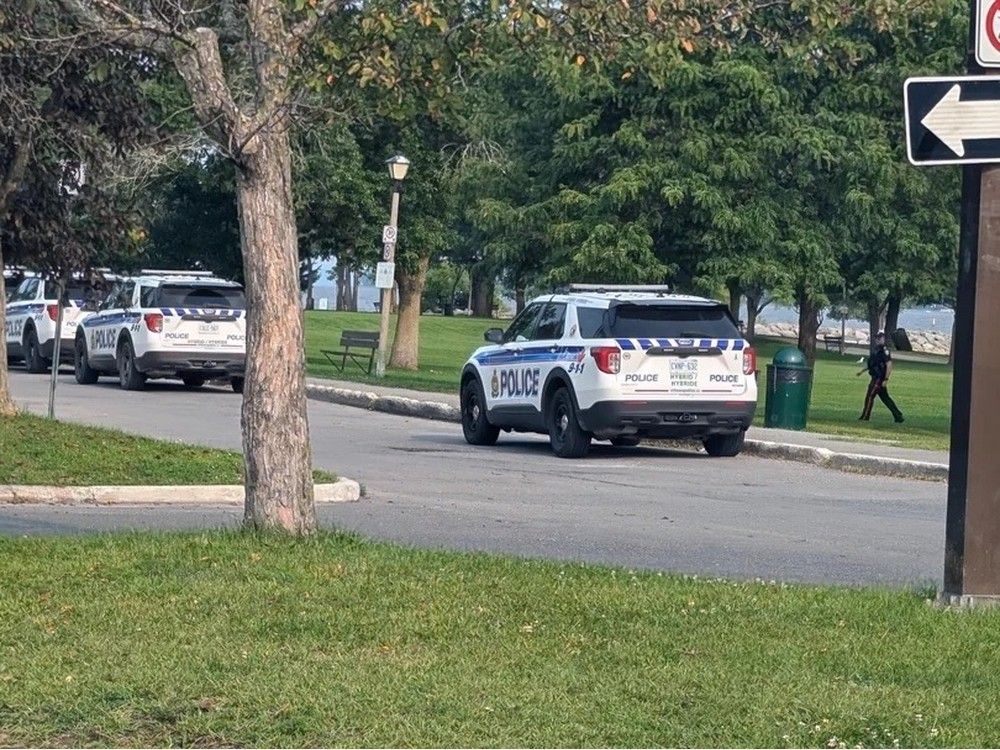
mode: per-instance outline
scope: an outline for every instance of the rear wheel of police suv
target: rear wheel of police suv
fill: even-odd
[[[460,395],[463,433],[466,440],[470,445],[489,446],[496,444],[501,429],[489,423],[487,418],[485,396],[480,382],[476,379],[470,379],[462,388]]]
[[[41,353],[36,331],[32,327],[25,336],[23,345],[25,365],[27,372],[36,374],[46,372],[49,365]]]
[[[714,435],[707,438],[702,442],[706,451],[710,456],[717,457],[734,457],[740,454],[743,447],[745,436],[745,432],[742,431],[738,433],[725,435]]]
[[[88,359],[85,340],[80,336],[75,340],[74,349],[74,373],[77,384],[93,384],[97,382],[99,377],[99,372],[90,367]]]
[[[242,394],[244,390],[244,377],[232,377],[230,380],[231,387],[234,393]]]
[[[562,387],[555,392],[547,409],[547,418],[551,447],[557,456],[563,458],[582,458],[588,454],[592,437],[590,433],[582,429],[579,423],[573,396],[567,388]]]
[[[142,390],[145,384],[145,377],[136,367],[133,345],[130,339],[125,338],[118,347],[117,361],[119,380],[121,388],[127,390]]]
[[[186,388],[200,388],[206,382],[204,377],[198,376],[183,376],[182,381]]]

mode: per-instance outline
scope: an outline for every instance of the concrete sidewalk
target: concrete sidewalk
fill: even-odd
[[[748,446],[760,455],[832,466],[837,468],[941,481],[947,478],[948,452],[901,448],[889,442],[877,443],[817,433],[752,427],[748,432]],[[453,422],[459,421],[459,398],[457,393],[439,393],[345,381],[311,378],[308,381],[310,397],[374,410]],[[891,436],[891,428],[887,428],[887,437]]]

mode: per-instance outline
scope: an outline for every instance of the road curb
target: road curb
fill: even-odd
[[[244,485],[161,485],[123,486],[84,486],[74,487],[39,485],[0,485],[0,504],[16,505],[25,504],[70,505],[125,505],[144,504],[167,505],[212,504],[231,504],[242,505],[244,501]],[[315,484],[314,495],[317,503],[357,502],[361,497],[360,484],[353,480],[342,478],[333,483]]]
[[[744,442],[744,453],[754,456],[805,463],[846,472],[887,476],[928,481],[948,481],[948,465],[896,458],[837,452],[824,448],[751,439]],[[460,408],[441,402],[427,401],[309,383],[307,387],[307,396],[312,399],[392,414],[455,423],[461,423]]]
[[[747,439],[744,444],[744,453],[760,457],[801,462],[845,472],[886,476],[927,481],[947,482],[949,469],[948,464],[942,464],[860,454],[835,452],[825,448]]]

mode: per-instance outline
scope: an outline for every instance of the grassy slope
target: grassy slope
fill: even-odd
[[[864,425],[857,423],[867,383],[866,377],[856,378],[857,358],[821,352],[816,371],[809,426],[811,430],[875,440],[893,440],[910,447],[947,449],[950,418],[951,373],[947,367],[935,364],[898,362],[890,391],[908,419],[904,425],[896,426],[882,403],[877,401],[872,424]],[[421,368],[420,372],[389,371],[384,384],[430,391],[455,392],[461,368],[471,351],[483,343],[483,330],[499,322],[480,319],[431,317],[421,318]],[[344,374],[338,373],[319,352],[325,348],[336,349],[343,329],[378,331],[378,316],[370,313],[336,313],[315,311],[306,314],[307,359],[310,375],[366,382],[377,382],[350,364]],[[765,366],[781,344],[764,341],[759,346],[761,378],[759,382],[763,387]],[[758,423],[762,423],[764,399],[761,395]]]
[[[491,556],[409,550],[326,534],[302,542],[207,532],[199,535],[123,535],[0,541],[0,745],[477,746],[838,746],[996,746],[1000,738],[1000,612],[948,613],[931,608],[916,594],[692,580],[577,565],[519,561]]]
[[[112,430],[88,427],[66,422],[53,421],[29,415],[20,415],[13,418],[0,418],[0,484],[92,485],[154,484],[242,484],[242,458],[238,453],[143,438]],[[332,476],[325,472],[316,472],[317,480],[330,481]]]

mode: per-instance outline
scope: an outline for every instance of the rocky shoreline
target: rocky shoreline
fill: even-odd
[[[947,356],[949,353],[951,337],[947,334],[937,332],[919,331],[906,331],[914,352]],[[799,336],[796,324],[774,323],[759,323],[755,326],[757,335],[791,339],[795,339]],[[845,332],[845,343],[849,345],[869,347],[869,333],[867,328],[847,328]],[[819,331],[820,347],[824,335],[840,335],[841,331],[839,326],[824,326]]]

